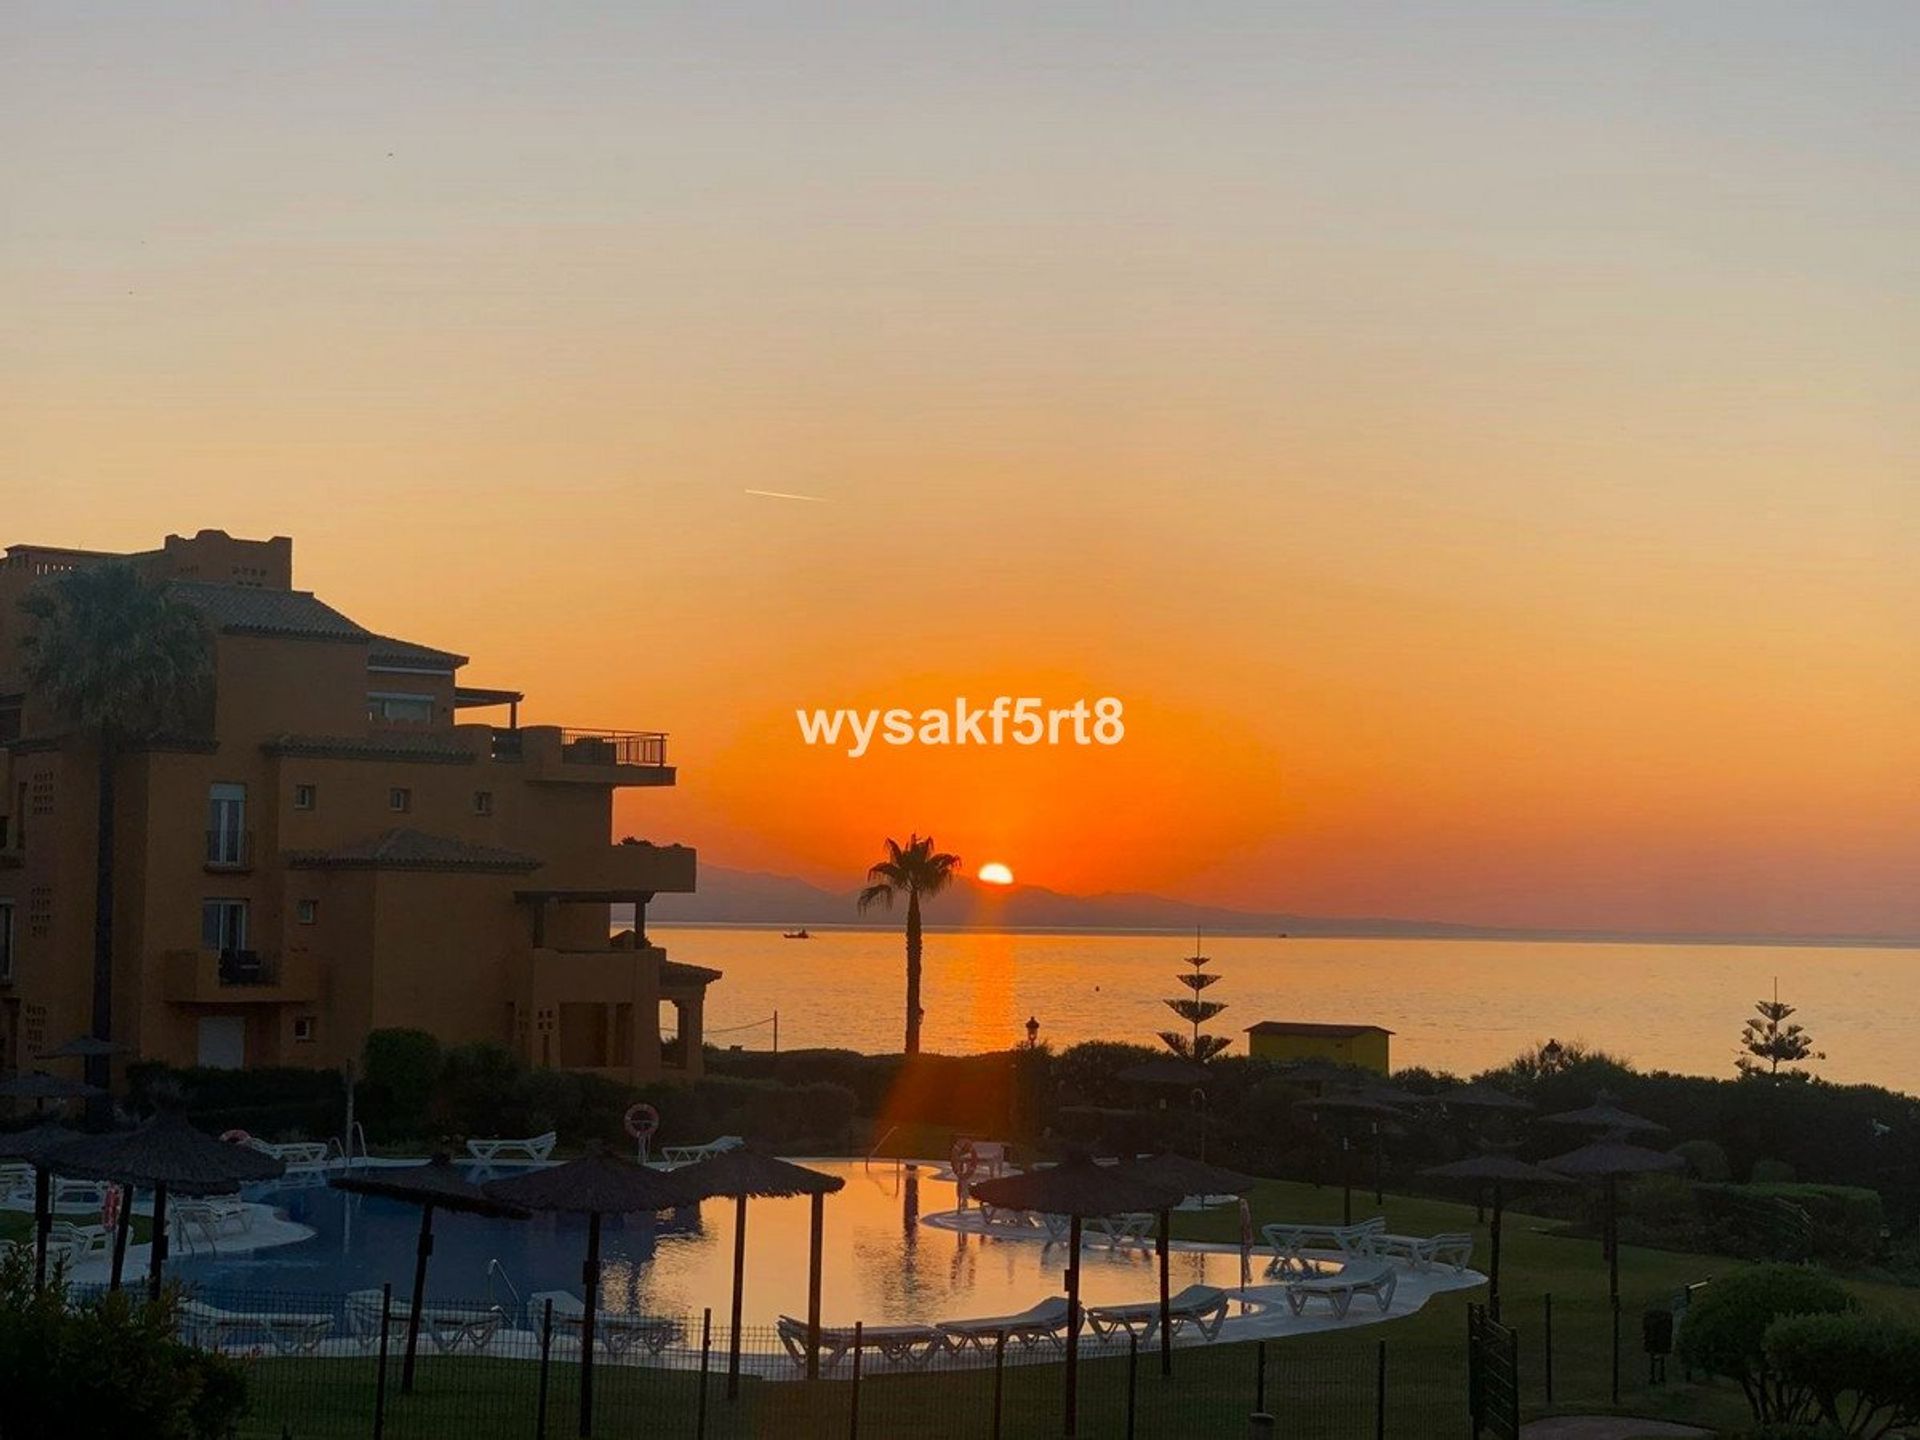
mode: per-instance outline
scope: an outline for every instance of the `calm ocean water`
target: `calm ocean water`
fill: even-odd
[[[1775,981],[1829,1058],[1816,1072],[1838,1082],[1872,1082],[1920,1094],[1920,1048],[1912,1043],[1920,1012],[1920,949],[1421,940],[1241,938],[1205,938],[1219,981],[1207,994],[1231,1006],[1210,1028],[1234,1034],[1234,1053],[1244,1053],[1243,1027],[1268,1019],[1375,1023],[1394,1030],[1393,1064],[1430,1066],[1463,1074],[1498,1064],[1547,1037],[1580,1041],[1627,1057],[1642,1068],[1731,1076],[1742,1022]],[[1021,1042],[1029,1014],[1040,1019],[1042,1039],[1058,1046],[1095,1038],[1154,1043],[1155,1032],[1175,1021],[1160,1000],[1183,992],[1173,979],[1194,942],[1175,934],[931,932],[926,939],[924,1048],[951,1054],[1006,1047]],[[671,957],[726,972],[710,991],[706,1019],[710,1039],[763,1050],[772,1041],[769,1025],[750,1025],[779,1011],[781,1048],[833,1045],[867,1051],[899,1050],[902,1038],[903,940],[898,931],[818,931],[804,943],[758,928],[654,926]]]

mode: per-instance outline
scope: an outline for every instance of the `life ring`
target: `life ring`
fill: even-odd
[[[110,1185],[103,1191],[103,1201],[101,1209],[101,1224],[104,1229],[111,1231],[117,1227],[122,1203],[122,1188],[117,1185]]]
[[[629,1107],[623,1118],[624,1127],[629,1136],[639,1141],[648,1140],[656,1133],[660,1125],[660,1115],[656,1108],[644,1101]]]
[[[223,1142],[235,1144],[247,1144],[252,1138],[248,1131],[238,1128],[231,1128],[221,1134],[220,1138]]]

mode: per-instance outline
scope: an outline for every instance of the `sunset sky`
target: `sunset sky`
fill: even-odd
[[[0,540],[136,549],[203,526],[296,537],[296,580],[371,627],[471,653],[468,681],[525,688],[525,721],[670,730],[680,789],[622,796],[621,829],[699,844],[705,859],[851,887],[885,835],[932,830],[944,847],[1064,891],[1131,889],[1296,911],[1610,928],[1920,934],[1920,8],[1903,3],[962,6],[407,5],[10,5],[0,23]],[[1003,694],[1124,701],[1129,736],[1113,749],[895,749],[857,760],[800,745],[796,706],[931,706]]]

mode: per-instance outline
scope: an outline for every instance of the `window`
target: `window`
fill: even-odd
[[[434,702],[432,696],[406,693],[375,693],[368,696],[368,712],[370,721],[377,723],[430,724],[434,718]]]
[[[202,903],[202,948],[222,952],[241,951],[247,948],[248,926],[248,903],[245,899],[209,898]]]
[[[0,899],[0,983],[11,982],[13,974],[14,905],[12,899]]]
[[[231,867],[247,863],[246,788],[243,783],[214,783],[210,788],[206,856],[206,864]]]
[[[316,923],[317,919],[318,903],[316,899],[304,898],[297,901],[296,910],[297,923],[304,925],[311,925]]]
[[[51,935],[53,922],[53,892],[50,886],[35,886],[28,891],[28,931],[31,938],[38,940],[47,938]]]
[[[492,816],[494,808],[494,797],[491,791],[481,790],[473,793],[473,809],[475,814],[481,816]]]
[[[316,808],[317,794],[316,786],[312,784],[296,784],[293,788],[293,808],[297,811],[311,811]]]
[[[309,1015],[295,1017],[293,1024],[293,1039],[295,1043],[311,1043],[315,1040],[316,1018]]]
[[[389,793],[389,810],[398,813],[410,813],[412,796],[410,788],[400,787],[393,787]]]

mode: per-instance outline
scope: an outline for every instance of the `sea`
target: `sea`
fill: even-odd
[[[1743,1023],[1777,987],[1826,1057],[1810,1068],[1836,1083],[1873,1083],[1920,1095],[1920,948],[1428,939],[1347,939],[1239,935],[1202,938],[1216,982],[1205,994],[1229,1007],[1206,1028],[1233,1037],[1232,1053],[1245,1053],[1245,1028],[1265,1020],[1367,1023],[1390,1029],[1394,1068],[1422,1066],[1463,1076],[1494,1067],[1551,1038],[1602,1049],[1646,1070],[1733,1076]],[[923,1049],[956,1055],[1024,1044],[1028,1019],[1038,1020],[1038,1039],[1057,1048],[1093,1038],[1157,1045],[1156,1031],[1181,1025],[1163,1001],[1189,993],[1177,981],[1197,943],[1193,934],[931,930],[925,936]],[[868,1052],[899,1051],[903,1040],[904,938],[897,929],[815,929],[802,941],[767,927],[654,925],[649,934],[674,959],[723,971],[708,993],[704,1022],[709,1043],[759,1050],[779,1048],[841,1047]]]

